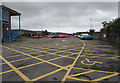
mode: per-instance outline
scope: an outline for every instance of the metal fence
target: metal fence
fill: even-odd
[[[108,33],[102,32],[100,34],[100,39],[106,41],[113,43],[120,44],[120,33],[110,33],[108,36]]]

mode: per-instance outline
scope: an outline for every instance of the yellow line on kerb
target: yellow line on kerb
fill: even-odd
[[[1,56],[0,57],[8,66],[10,66],[13,70],[14,71],[20,76],[20,77],[26,81],[30,81],[31,80],[27,77],[15,67],[5,59]]]
[[[87,44],[83,43],[83,41],[81,42],[84,44],[82,48],[78,55],[70,67],[67,72],[64,76],[61,82],[62,83],[64,83],[72,69],[79,58],[84,49],[86,45]]]

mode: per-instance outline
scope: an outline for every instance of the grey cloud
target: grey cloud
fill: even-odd
[[[98,30],[102,27],[101,22],[106,20],[107,21],[111,20],[113,18],[117,18],[118,11],[117,8],[118,7],[117,2],[18,2],[20,3],[16,2],[6,2],[4,4],[11,8],[12,8],[21,12],[22,14],[21,19],[22,17],[22,27],[26,29],[38,30],[45,29],[52,31],[57,31],[57,32],[61,31],[66,32],[85,31],[88,31],[90,27],[90,22],[89,18],[92,18],[94,27],[97,31]],[[16,22],[14,21],[15,23],[12,25],[14,26]]]

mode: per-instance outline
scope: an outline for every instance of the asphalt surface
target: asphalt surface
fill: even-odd
[[[6,82],[10,83],[9,82],[11,81],[17,83],[16,81],[18,81],[21,83],[27,81],[32,81],[36,83],[38,82],[38,83],[43,81],[52,82],[54,81],[59,83],[62,82],[82,82],[80,83],[88,82],[99,81],[102,83],[111,83],[116,82],[114,83],[119,83],[119,69],[120,71],[119,64],[120,66],[119,59],[119,53],[120,49],[105,42],[100,41],[95,39],[91,40],[82,40],[82,42],[79,38],[71,37],[69,38],[55,38],[31,39],[27,39],[23,41],[20,42],[6,43],[2,45],[2,57],[0,57],[2,59],[3,63],[1,63],[2,67],[2,72],[0,72],[2,76],[3,83]]]

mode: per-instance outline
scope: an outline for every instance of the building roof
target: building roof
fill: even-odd
[[[2,9],[4,9],[10,12],[10,16],[15,16],[20,15],[22,14],[14,10],[9,8],[2,4]]]

